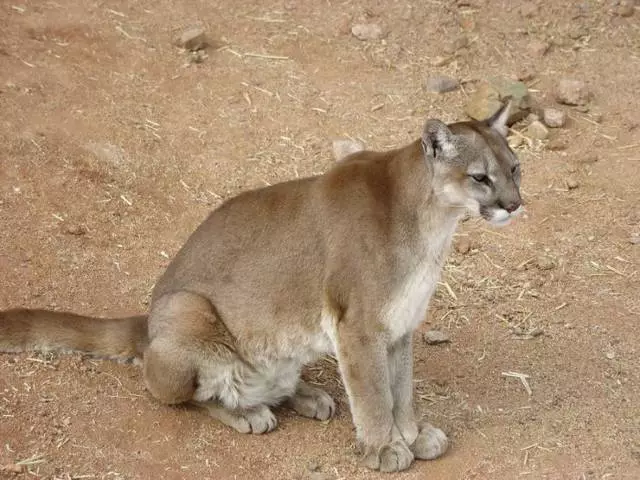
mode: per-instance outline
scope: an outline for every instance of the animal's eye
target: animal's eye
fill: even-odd
[[[513,176],[514,175],[518,172],[519,168],[519,165],[515,165],[511,168],[511,172]]]
[[[470,176],[474,179],[473,180],[479,183],[482,183],[489,184],[490,180],[489,179],[486,175],[482,174],[474,174]]]

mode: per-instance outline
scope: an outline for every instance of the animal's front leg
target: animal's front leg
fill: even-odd
[[[416,423],[413,401],[414,390],[413,385],[413,373],[412,336],[410,332],[395,343],[389,351],[389,360],[393,398],[393,412],[396,428],[393,435],[402,437],[407,443],[416,458],[427,460],[434,459],[444,454],[448,448],[448,440],[443,431],[425,422]]]
[[[412,445],[418,435],[419,428],[415,418],[413,399],[414,392],[413,383],[412,334],[408,333],[399,339],[389,350],[389,362],[391,382],[391,386],[393,398],[393,413],[395,425],[394,435],[400,436],[406,441],[408,445]]]
[[[372,330],[347,314],[338,324],[336,335],[339,365],[349,400],[358,439],[363,451],[363,464],[370,468],[387,472],[404,470],[410,466],[414,457],[405,440],[400,436],[394,435],[393,398],[391,389],[386,338],[383,328]]]

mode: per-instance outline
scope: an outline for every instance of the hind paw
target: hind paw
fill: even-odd
[[[206,409],[211,416],[241,433],[263,434],[274,430],[277,426],[278,422],[276,417],[268,407],[263,405],[251,409],[241,410],[228,410],[218,404],[210,403],[198,404]]]
[[[335,404],[331,396],[322,389],[300,382],[294,395],[287,401],[287,405],[300,415],[305,417],[317,419],[323,421],[332,417],[335,412]]]

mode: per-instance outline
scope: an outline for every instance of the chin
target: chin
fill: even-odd
[[[522,205],[518,209],[510,213],[503,209],[496,209],[490,210],[485,213],[483,211],[482,217],[493,226],[502,227],[509,225],[514,218],[521,214],[523,210]]]
[[[493,226],[500,227],[508,226],[511,222],[511,218],[510,216],[504,219],[495,219],[497,218],[488,219],[484,218]]]

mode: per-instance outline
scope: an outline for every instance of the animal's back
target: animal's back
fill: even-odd
[[[211,214],[186,242],[154,289],[154,299],[175,291],[190,291],[208,298],[231,333],[238,339],[250,337],[257,339],[267,337],[277,331],[289,331],[301,322],[312,323],[319,318],[321,310],[324,244],[323,225],[315,214],[311,188],[317,177],[305,179],[247,192],[223,204]]]

